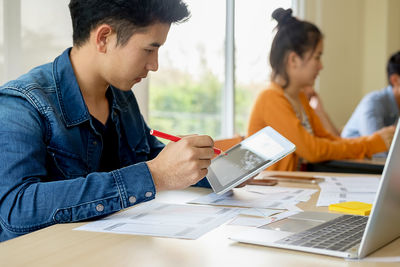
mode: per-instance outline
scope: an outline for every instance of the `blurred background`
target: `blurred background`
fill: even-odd
[[[389,55],[400,49],[400,0],[250,0],[186,0],[192,14],[188,22],[172,26],[166,44],[160,49],[159,70],[133,88],[144,116],[150,127],[179,135],[194,133],[207,134],[215,138],[229,137],[235,134],[245,135],[249,113],[256,94],[268,84],[270,73],[268,55],[276,24],[271,18],[272,11],[279,7],[292,8],[296,17],[314,22],[324,33],[324,53],[322,59],[324,67],[316,86],[327,111],[337,127],[341,128],[347,121],[356,105],[366,93],[387,86],[386,63]],[[0,84],[17,77],[34,67],[54,60],[63,50],[72,45],[72,30],[68,7],[69,0],[0,0]]]

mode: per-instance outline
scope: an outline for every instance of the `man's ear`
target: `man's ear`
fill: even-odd
[[[110,36],[111,36],[113,32],[111,26],[107,24],[103,24],[99,26],[98,26],[95,31],[94,34],[96,47],[98,52],[102,53],[106,53],[107,52],[107,48],[110,44]]]
[[[399,88],[400,86],[400,75],[398,74],[391,74],[389,77],[390,84],[394,87],[395,87]]]

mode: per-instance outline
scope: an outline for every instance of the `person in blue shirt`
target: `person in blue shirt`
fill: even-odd
[[[131,90],[132,86],[147,76],[148,72],[158,70],[158,50],[165,43],[171,23],[186,21],[189,15],[186,4],[179,0],[162,1],[158,0],[71,0],[69,4],[73,27],[73,47],[67,49],[52,62],[35,68],[26,74],[0,87],[0,241],[6,240],[58,223],[73,222],[101,217],[142,202],[152,200],[158,191],[185,188],[194,184],[210,186],[204,178],[213,156],[213,141],[210,136],[196,135],[184,137],[176,143],[172,142],[165,146],[149,133],[149,129],[140,113],[135,97]]]
[[[347,138],[369,135],[384,127],[396,124],[399,117],[400,97],[400,51],[391,56],[387,64],[387,73],[389,82],[389,86],[379,91],[375,91],[368,94],[361,100],[342,131],[341,136]]]

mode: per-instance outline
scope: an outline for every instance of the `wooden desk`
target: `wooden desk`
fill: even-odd
[[[377,174],[381,174],[383,170],[385,162],[385,158],[377,159],[366,159],[358,160],[360,159],[352,160],[336,160],[328,161],[317,163],[307,163],[307,171],[318,172],[335,172],[350,173]]]
[[[210,232],[196,240],[184,240],[143,236],[124,235],[78,231],[71,230],[85,223],[55,225],[24,236],[0,243],[0,266],[27,266],[31,267],[38,266],[127,266],[168,266],[179,267],[188,266],[192,267],[209,266],[297,266],[381,266],[383,263],[349,262],[339,258],[267,247],[234,242],[228,239],[231,232],[243,230],[243,227],[224,225]],[[160,201],[172,203],[181,203],[211,192],[211,189],[197,188],[191,188],[184,190],[159,193],[155,201]],[[372,254],[372,256],[379,257],[400,256],[400,238]],[[302,203],[298,206],[305,210],[328,211],[323,207],[314,207],[318,198],[318,192],[306,203]],[[282,183],[283,186],[314,188],[320,188],[316,185],[288,183]],[[398,266],[398,262],[393,264]]]

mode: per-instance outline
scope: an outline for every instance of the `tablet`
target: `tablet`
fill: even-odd
[[[212,160],[211,164],[208,169],[207,179],[215,193],[222,194],[247,180],[295,150],[295,145],[289,141],[272,128],[267,126],[226,151],[226,155],[222,154]]]

